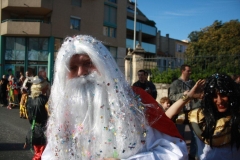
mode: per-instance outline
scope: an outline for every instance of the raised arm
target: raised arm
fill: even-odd
[[[170,119],[172,119],[174,115],[178,114],[185,105],[187,103],[193,98],[196,98],[201,99],[203,95],[203,89],[205,82],[205,80],[198,80],[192,89],[188,92],[181,97],[183,98],[181,98],[174,103],[169,108],[165,113]]]

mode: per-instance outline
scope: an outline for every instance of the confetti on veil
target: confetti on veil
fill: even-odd
[[[133,92],[130,86],[121,72],[111,54],[103,44],[90,36],[78,35],[78,36],[66,38],[59,51],[55,62],[54,77],[54,82],[51,90],[50,101],[49,105],[51,114],[48,123],[47,134],[48,140],[48,144],[54,154],[53,159],[78,159],[87,160],[92,159],[94,160],[108,157],[121,158],[126,158],[139,152],[143,147],[147,132],[145,128],[144,107],[141,105],[139,100]],[[92,62],[96,67],[98,71],[93,72],[84,78],[88,84],[80,85],[78,80],[68,80],[67,76],[70,58],[75,54],[86,54],[91,58]]]

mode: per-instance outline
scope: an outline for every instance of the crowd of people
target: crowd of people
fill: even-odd
[[[21,118],[28,119],[30,124],[31,124],[31,128],[28,132],[26,136],[26,142],[23,148],[26,148],[29,144],[34,150],[34,159],[41,159],[41,154],[45,148],[46,142],[46,138],[44,135],[45,127],[47,122],[48,116],[48,111],[47,109],[48,103],[47,103],[50,92],[50,84],[47,79],[40,76],[34,76],[27,71],[25,77],[21,72],[19,77],[21,78],[17,79],[11,74],[6,78],[5,74],[0,81],[1,91],[0,95],[1,105],[2,107],[6,106],[6,108],[11,110],[13,108],[19,109],[19,117]]]
[[[0,83],[1,89],[1,102],[0,102],[2,107],[5,106],[7,106],[7,109],[10,109],[21,106],[20,105],[20,102],[22,93],[23,83],[25,79],[25,78],[22,74],[19,79],[15,78],[11,73],[7,78],[6,75],[3,75]]]
[[[8,77],[5,76],[7,75],[3,75],[0,81],[0,103],[1,107],[5,107],[5,105],[7,109],[18,108],[19,108],[20,112],[19,113],[19,117],[27,119],[26,104],[28,95],[30,95],[33,76],[33,75],[26,71],[25,75],[25,77],[21,71],[20,74],[20,78],[18,79],[12,74],[8,75]],[[48,94],[49,97],[50,87],[50,82],[49,84],[49,90],[47,94]]]
[[[189,160],[202,159],[236,159],[240,153],[238,150],[239,144],[237,136],[239,136],[239,130],[237,130],[237,126],[231,126],[233,124],[227,124],[230,122],[235,122],[238,126],[240,121],[239,112],[240,84],[240,75],[232,75],[231,77],[225,74],[220,74],[216,73],[204,80],[200,80],[196,83],[190,78],[191,72],[191,67],[185,64],[180,67],[181,74],[180,77],[172,81],[168,90],[168,96],[160,98],[159,103],[167,116],[175,123],[180,134],[185,138],[185,130],[186,125],[189,125],[191,136],[190,148],[188,156]],[[229,137],[234,135],[234,141]],[[232,116],[238,119],[235,120],[230,118]],[[203,126],[206,122],[209,126]],[[207,131],[205,127],[209,127]],[[234,127],[236,129],[231,130]],[[230,152],[227,155],[226,152]],[[224,118],[224,121],[220,123],[221,122]],[[216,147],[218,148],[211,148]]]
[[[23,90],[20,107],[26,105],[26,110],[20,108],[20,113],[27,114],[32,129],[27,134],[25,147],[29,144],[34,150],[34,160],[75,159],[87,160],[91,159],[120,160],[164,160],[168,159],[177,160],[198,159],[202,160],[215,159],[238,159],[240,155],[240,91],[236,80],[225,74],[216,73],[205,79],[195,82],[190,79],[191,69],[190,65],[181,65],[181,76],[170,84],[168,96],[157,99],[157,91],[155,86],[148,78],[148,72],[144,70],[138,70],[138,76],[139,80],[131,86],[125,79],[111,54],[102,42],[90,36],[82,35],[72,37],[67,37],[61,47],[56,58],[54,69],[54,79],[49,98],[49,84],[39,76],[32,77],[30,91]],[[191,130],[191,143],[189,152],[184,139],[184,131],[185,125],[189,125]]]

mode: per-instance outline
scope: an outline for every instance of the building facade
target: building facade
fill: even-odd
[[[137,8],[136,13],[136,45],[141,45],[142,49],[143,47],[146,52],[146,55],[153,56],[153,57],[156,56],[156,47],[157,29],[155,26],[155,22],[150,20]],[[129,0],[127,6],[127,10],[126,29],[127,27],[126,36],[126,46],[127,50],[128,48],[132,49],[136,47],[133,46],[134,42],[134,25],[135,3],[130,1]]]
[[[184,63],[186,57],[185,56],[185,52],[187,48],[189,42],[170,38],[169,34],[166,34],[166,36],[162,36],[160,31],[158,31],[157,41],[158,41],[157,49],[158,69],[161,71],[165,71],[169,68],[173,69],[178,68]]]
[[[47,77],[52,81],[53,73],[53,67],[55,58],[58,50],[65,37],[80,34],[90,35],[102,41],[112,54],[121,69],[124,70],[124,58],[126,54],[126,20],[127,12],[125,12],[127,7],[127,1],[122,1],[119,4],[117,0],[99,0],[95,1],[79,0],[60,0],[56,1],[52,0],[1,0],[0,6],[1,10],[0,16],[1,20],[0,31],[0,64],[0,75],[7,75],[12,74],[18,78],[21,72],[24,73],[27,71],[32,72],[34,76],[40,74]]]
[[[166,36],[162,36],[160,31],[155,27],[155,22],[149,19],[137,8],[135,13],[135,5],[134,1],[128,1],[127,6],[127,16],[126,29],[127,27],[126,36],[126,48],[128,53],[130,48],[131,52],[135,46],[133,46],[134,42],[134,15],[136,12],[136,45],[140,44],[141,48],[144,49],[144,56],[145,61],[144,65],[142,69],[149,70],[157,67],[161,71],[165,71],[169,68],[173,69],[181,66],[184,62],[185,57],[184,53],[189,43],[183,41],[170,38],[169,34],[166,34]],[[133,77],[135,76],[137,75],[133,75]],[[126,75],[126,68],[125,73]],[[129,77],[126,78],[129,79]]]

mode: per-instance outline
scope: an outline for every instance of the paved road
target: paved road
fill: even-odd
[[[25,137],[27,132],[30,128],[30,125],[27,119],[25,119],[19,118],[19,108],[15,108],[11,110],[10,110],[5,107],[0,107],[0,160],[31,160],[33,156],[33,154],[28,147],[28,149],[23,149],[23,146],[25,141]]]
[[[25,119],[19,118],[19,108],[15,108],[11,110],[10,110],[5,107],[0,107],[0,160],[31,160],[33,156],[33,154],[28,147],[28,149],[23,149],[23,146],[25,141],[25,137],[27,132],[30,128],[30,125],[27,119]],[[189,150],[190,140],[190,131],[188,126],[186,126],[185,131],[185,139]]]

